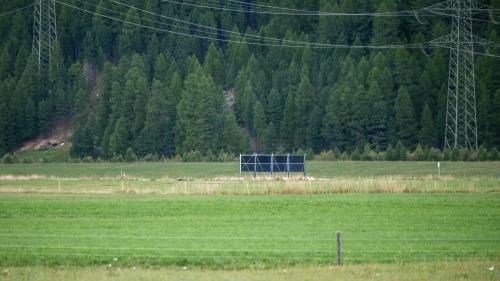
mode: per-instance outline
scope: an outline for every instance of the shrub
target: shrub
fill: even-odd
[[[31,164],[35,161],[31,158],[25,158],[21,160],[21,163],[24,164]]]
[[[361,159],[361,154],[359,150],[360,149],[356,149],[353,151],[352,152],[350,156],[350,159],[353,161],[360,161]]]
[[[112,162],[123,162],[124,160],[122,155],[120,154],[114,154],[112,158],[111,159]]]
[[[199,162],[203,160],[203,158],[201,152],[197,150],[194,150],[187,153],[184,153],[182,156],[182,160],[185,162]]]
[[[93,158],[90,156],[86,156],[80,160],[84,163],[91,163],[93,162]]]
[[[431,148],[429,151],[427,158],[428,161],[441,161],[442,159],[442,155],[441,151],[435,148]]]
[[[415,150],[413,154],[415,162],[416,161],[424,161],[425,159],[425,155],[424,151],[421,146],[422,145],[418,144],[416,149]]]
[[[489,155],[488,158],[491,161],[498,161],[499,159],[499,153],[497,149],[498,148],[494,148],[492,149],[491,149],[488,155]]]
[[[315,156],[315,160],[322,161],[334,161],[336,160],[336,156],[334,152],[331,150],[327,151],[324,151],[320,153],[321,154]]]
[[[487,161],[488,159],[488,151],[484,146],[480,146],[477,154],[477,160],[482,161]]]
[[[159,157],[158,154],[148,154],[142,158],[143,161],[148,162],[155,162],[159,161]]]
[[[2,158],[2,160],[1,158],[3,164],[14,164],[18,163],[18,160],[16,156],[14,155],[9,154],[5,154]]]
[[[125,153],[125,161],[129,162],[133,162],[137,161],[137,157],[132,147],[128,147]]]

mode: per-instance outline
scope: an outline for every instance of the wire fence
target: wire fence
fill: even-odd
[[[62,193],[77,194],[81,193],[100,194],[117,194],[121,193],[142,194],[173,195],[272,195],[295,194],[307,194],[358,193],[471,193],[500,192],[499,180],[493,177],[489,178],[463,178],[423,176],[408,177],[394,176],[368,177],[340,177],[332,179],[295,178],[287,179],[279,176],[271,177],[262,177],[255,180],[244,177],[224,177],[213,179],[185,179],[125,177],[109,178],[88,177],[76,178],[52,177],[23,177],[12,177],[0,178],[0,192],[18,193]]]
[[[302,265],[312,264],[333,265],[337,263],[338,257],[335,239],[292,237],[275,238],[255,237],[203,237],[181,236],[177,237],[161,236],[106,236],[0,233],[0,241],[10,237],[18,237],[20,242],[15,242],[0,244],[0,263],[8,265],[51,265],[55,264],[78,265],[101,265],[105,264],[134,265],[192,265],[232,267],[246,267],[258,264],[265,266]],[[366,239],[345,239],[341,259],[344,264],[374,263],[454,262],[469,261],[500,261],[500,237],[463,237],[449,239],[419,238],[391,238],[370,240]],[[126,242],[118,240],[118,245],[133,244],[146,238],[151,246],[112,246],[118,238],[128,239]],[[170,246],[165,240],[182,240],[183,247]],[[230,239],[245,240],[237,247],[225,242]],[[377,248],[375,243],[381,240],[388,242],[385,248]],[[306,242],[320,242],[313,247]],[[218,248],[210,240],[219,241]],[[81,238],[88,238],[92,241],[86,241]],[[162,240],[165,246],[159,246]],[[276,241],[285,242],[285,244],[276,243]],[[73,238],[67,241],[62,238]],[[255,244],[247,242],[255,240]],[[271,242],[268,248],[266,242]],[[101,242],[99,238],[106,239]]]

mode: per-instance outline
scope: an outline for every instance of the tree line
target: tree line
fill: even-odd
[[[12,16],[0,18],[0,142],[0,155],[13,151],[26,141],[38,136],[49,135],[53,128],[70,120],[73,129],[71,153],[74,158],[114,159],[200,155],[220,155],[225,153],[310,151],[315,154],[330,151],[339,157],[343,154],[351,156],[391,151],[399,145],[409,151],[443,149],[448,70],[448,50],[436,49],[430,55],[417,49],[391,49],[387,50],[291,48],[247,44],[245,35],[258,35],[292,40],[353,45],[386,45],[424,42],[449,33],[449,24],[446,18],[430,17],[426,25],[421,25],[413,18],[382,17],[366,18],[277,16],[210,10],[193,7],[180,7],[152,0],[148,1],[126,1],[130,5],[166,16],[188,20],[218,29],[230,30],[241,35],[231,42],[213,41],[144,29],[58,5],[58,38],[52,63],[54,71],[50,74],[39,72],[30,49],[32,37],[30,11],[19,12]],[[483,150],[498,148],[500,141],[500,73],[495,58],[477,56],[476,65],[479,140]],[[322,11],[388,11],[413,9],[415,4],[394,0],[365,1],[357,0],[273,0],[247,2]],[[121,11],[120,17],[125,21],[147,24],[152,15],[105,0],[87,1],[89,9],[104,14],[110,10]],[[490,41],[498,42],[498,26],[479,21],[474,28]],[[8,9],[13,3],[2,3]],[[77,5],[74,0],[64,0]],[[500,1],[490,1],[493,6]]]

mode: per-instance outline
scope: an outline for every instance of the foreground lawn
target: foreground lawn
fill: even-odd
[[[500,198],[497,194],[466,193],[462,194],[351,194],[304,196],[171,196],[165,197],[114,195],[101,196],[91,195],[0,194],[0,266],[89,266],[108,265],[133,267],[161,265],[194,266],[205,268],[260,268],[309,265],[333,265],[336,258],[335,232],[342,231],[344,259],[345,264],[402,263],[475,260],[491,262],[500,260]]]
[[[376,265],[350,265],[342,267],[298,268],[287,268],[264,270],[250,270],[230,271],[204,270],[188,268],[184,269],[178,268],[148,269],[140,268],[101,267],[79,268],[58,268],[28,267],[0,268],[0,276],[2,280],[11,281],[35,280],[40,281],[63,280],[83,281],[94,280],[117,280],[128,281],[137,280],[196,281],[200,280],[209,281],[229,280],[238,281],[259,281],[263,280],[278,281],[299,281],[328,280],[351,281],[360,280],[409,281],[434,280],[444,281],[469,280],[479,281],[488,280],[498,280],[500,276],[498,268],[499,263],[481,262],[440,263],[429,264],[423,263],[418,264]]]

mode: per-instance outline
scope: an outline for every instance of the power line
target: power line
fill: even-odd
[[[155,13],[129,5],[114,0],[110,0],[110,1],[123,6],[141,11],[144,13],[150,14],[159,17],[174,21],[183,23],[199,27],[222,32],[236,35],[239,36],[243,35],[239,32],[222,29],[203,25],[187,21],[171,17]],[[266,40],[287,42],[301,44],[307,43],[307,42],[291,40],[283,39],[283,40],[276,38],[269,37],[249,34],[244,34],[245,37],[251,37],[259,39],[264,39]],[[217,35],[219,34],[213,32],[208,34]],[[164,24],[166,23],[158,22],[157,23]],[[192,29],[187,28],[188,31]],[[205,30],[201,32],[206,32]],[[174,26],[177,27],[179,26]]]
[[[410,44],[388,45],[357,45],[335,44],[328,44],[305,42],[301,42],[302,45],[278,44],[274,43],[249,42],[238,40],[222,39],[205,36],[174,31],[132,22],[120,19],[99,13],[91,11],[65,3],[58,0],[54,0],[62,5],[88,13],[113,20],[143,28],[154,30],[160,32],[164,32],[182,36],[192,37],[194,38],[233,43],[273,47],[300,48],[307,48],[322,49],[335,48],[358,49],[393,49],[412,48],[414,49],[421,48],[422,44]],[[283,40],[275,38],[274,40],[278,40],[282,42],[287,42]]]
[[[316,11],[300,12],[288,12],[258,11],[246,10],[242,9],[228,8],[221,6],[217,6],[192,3],[195,1],[187,2],[183,2],[172,0],[162,0],[162,2],[168,2],[173,4],[189,6],[201,8],[234,12],[249,13],[257,14],[280,15],[305,16],[370,16],[377,17],[375,16],[390,17],[413,16],[414,10],[393,12],[373,12],[365,13],[325,12]]]
[[[246,3],[234,0],[227,0],[230,2],[240,3],[242,5],[247,5],[250,7],[260,6],[285,11],[280,11],[276,12],[272,11],[261,11],[231,8],[214,4],[208,5],[202,4],[198,4],[193,0],[184,0],[184,2],[173,0],[161,0],[164,2],[180,5],[216,10],[245,13],[277,15],[300,16],[358,16],[381,17],[418,17],[429,17],[436,14],[454,18],[455,15],[438,11],[438,10],[447,11],[451,10],[443,8],[440,9],[427,7],[413,10],[408,10],[392,12],[365,12],[357,13],[335,12],[330,12],[312,11],[279,7],[259,4]],[[472,20],[480,22],[487,22],[497,24],[499,23],[491,19],[490,20],[473,18]],[[487,12],[500,11],[499,9],[475,9],[475,11],[485,11]]]
[[[2,14],[0,14],[0,17],[6,16],[17,12],[31,7],[35,4],[34,3],[30,4],[30,5],[15,9],[8,12],[6,12]]]
[[[191,25],[208,29],[222,32],[227,33],[238,35],[238,36],[249,37],[266,40],[296,44],[300,44],[309,46],[310,45],[314,45],[328,47],[332,47],[332,44],[320,43],[316,43],[300,41],[284,39],[280,39],[276,38],[257,35],[247,34],[240,34],[239,32],[226,30],[224,29],[207,26],[175,18],[170,17],[149,11],[142,9],[126,4],[119,2],[115,0],[110,0],[110,1],[123,6],[141,11],[148,14],[167,19],[180,22]],[[346,46],[351,46],[349,45],[343,45]],[[339,44],[335,46],[340,46]],[[366,46],[361,46],[364,47]]]

